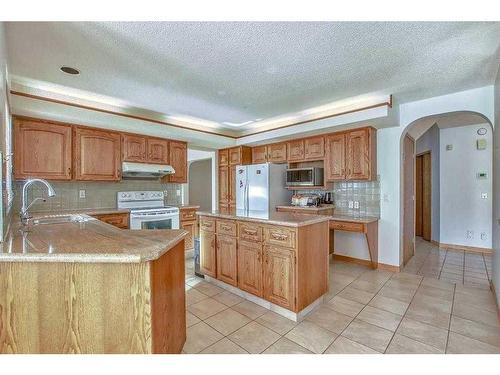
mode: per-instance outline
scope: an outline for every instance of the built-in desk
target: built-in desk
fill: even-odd
[[[363,233],[365,236],[367,241],[370,257],[371,264],[374,269],[378,268],[378,218],[374,217],[357,217],[342,215],[332,215],[329,224],[331,235],[331,242],[333,242],[334,231],[338,230],[343,231]]]

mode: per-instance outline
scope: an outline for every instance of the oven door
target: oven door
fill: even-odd
[[[179,229],[179,214],[167,214],[151,212],[152,213],[141,213],[137,214],[131,213],[130,220],[130,225],[131,229]]]

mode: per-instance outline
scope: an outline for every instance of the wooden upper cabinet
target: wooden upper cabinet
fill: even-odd
[[[234,286],[237,286],[237,238],[235,237],[217,234],[217,250],[216,254],[217,264],[217,279]]]
[[[184,142],[174,141],[170,141],[169,146],[169,164],[175,169],[175,173],[169,176],[169,182],[182,183],[187,183],[187,144]]]
[[[323,159],[325,154],[324,149],[324,136],[309,138],[304,140],[304,153],[305,159]]]
[[[146,138],[142,136],[138,136],[130,134],[122,134],[122,143],[123,161],[134,162],[147,162],[146,145]]]
[[[149,163],[164,164],[169,164],[169,141],[164,139],[152,138],[147,138],[147,159]]]
[[[221,166],[223,167],[219,167],[218,184],[219,182],[219,204],[225,205],[229,204],[229,196],[230,192],[229,179],[229,167],[225,166]]]
[[[236,206],[236,166],[230,166],[229,169],[228,187],[229,197],[228,202],[229,206],[234,207]]]
[[[365,128],[346,133],[346,179],[351,180],[371,180],[376,178],[376,131],[372,128]]]
[[[268,161],[270,162],[279,163],[283,163],[287,161],[287,144],[285,143],[277,143],[275,144],[271,144],[267,146],[268,156]]]
[[[230,148],[228,151],[228,155],[229,165],[233,166],[250,164],[252,161],[252,152],[250,147],[244,146],[240,146],[238,147]]]
[[[216,254],[216,237],[215,233],[204,230],[200,228],[199,236],[200,240],[200,271],[204,274],[213,277],[217,277]]]
[[[264,283],[264,298],[271,302],[291,310],[295,310],[295,251],[275,246],[266,245],[264,251],[265,258],[263,275]]]
[[[57,124],[20,119],[16,118],[14,122],[14,177],[17,179],[24,179],[34,177],[56,180],[71,180],[72,176],[72,165],[71,161],[72,157],[72,128],[68,125]]]
[[[245,291],[260,297],[263,297],[262,278],[262,246],[260,243],[245,241],[240,239],[238,243],[237,262],[238,260],[238,287]]]
[[[121,138],[119,133],[98,130],[81,127],[75,127],[74,134],[74,160],[75,180],[82,180],[109,181],[117,181],[121,179]]]
[[[225,166],[229,165],[229,150],[227,149],[221,149],[223,150],[218,150],[218,165],[221,166]]]
[[[266,163],[267,161],[267,150],[268,146],[264,145],[262,146],[256,146],[252,148],[252,163],[255,164]]]
[[[304,152],[304,141],[302,140],[293,140],[295,141],[291,141],[287,142],[287,160],[290,161],[299,161],[303,160],[305,155]]]
[[[345,136],[344,132],[339,134],[335,134],[329,135],[325,137],[326,151],[325,164],[325,168],[326,180],[332,181],[335,180],[345,180],[346,176],[345,169]]]

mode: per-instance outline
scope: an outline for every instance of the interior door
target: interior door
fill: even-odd
[[[403,264],[405,265],[414,254],[415,222],[415,150],[415,143],[413,139],[406,135],[404,139],[403,156],[403,166],[404,170],[403,191],[404,196],[403,200],[404,204],[403,213]]]
[[[432,207],[432,159],[430,151],[417,156],[416,159],[416,217],[415,231],[417,236],[422,236],[423,239],[427,241],[431,241],[432,233],[432,213],[431,215]]]

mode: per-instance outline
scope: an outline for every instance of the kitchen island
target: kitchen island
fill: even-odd
[[[272,212],[265,214],[258,212],[235,211],[226,211],[198,212],[200,229],[200,268],[207,280],[290,319],[299,321],[310,311],[322,302],[323,295],[328,292],[328,276],[329,258],[328,227],[329,217],[324,215],[312,215],[283,212]]]
[[[41,218],[37,225],[35,220],[26,228],[15,222],[0,247],[0,353],[180,353],[186,338],[185,301],[184,239],[186,232],[182,230],[122,230],[82,214]]]

